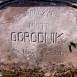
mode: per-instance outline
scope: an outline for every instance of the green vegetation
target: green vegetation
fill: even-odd
[[[10,71],[6,72],[3,72],[2,77],[44,77],[44,72],[43,71],[39,71],[39,68],[34,68],[33,70],[31,69],[27,69],[23,71],[19,71],[9,72]]]
[[[20,71],[13,71],[15,72],[9,71],[11,72],[7,71],[6,73],[6,71],[2,73],[2,77],[77,77],[77,68],[73,67],[75,66],[71,66],[67,68],[64,68],[64,71],[60,72],[61,71],[56,71],[54,74],[50,73],[46,73],[42,71],[41,72],[39,68],[29,69],[27,69],[23,71],[22,70]]]

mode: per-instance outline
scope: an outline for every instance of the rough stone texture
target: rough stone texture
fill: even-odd
[[[77,37],[77,10],[73,8],[67,7],[8,7],[7,9],[1,10],[0,11],[0,62],[6,64],[18,63],[17,64],[17,66],[19,66],[23,69],[25,66],[31,68],[39,66],[42,67],[43,70],[53,70],[54,63],[55,65],[62,63],[68,64],[66,63],[71,63],[75,66],[77,66],[77,49],[73,49],[73,53],[70,53],[69,48],[68,50],[68,45],[71,40],[76,41]],[[48,37],[50,37],[50,33],[53,32],[57,32],[59,34],[63,33],[64,34],[60,36],[62,37],[59,37],[56,44],[51,44],[48,38],[47,41],[49,42],[45,43],[33,43],[32,41],[30,44],[28,40],[25,42],[11,41],[11,32],[30,32],[28,33],[34,32],[38,33],[39,31],[42,32],[46,32],[48,33]],[[41,23],[49,23],[51,24],[47,30],[41,30],[33,29],[32,26],[29,30],[29,23],[34,23],[32,22]],[[35,15],[30,16],[30,10],[36,10],[38,12],[43,13],[44,11],[44,16],[42,15],[35,16]],[[48,11],[52,12],[52,14],[47,16]],[[25,49],[25,51],[22,50]],[[21,36],[22,38],[22,35]]]

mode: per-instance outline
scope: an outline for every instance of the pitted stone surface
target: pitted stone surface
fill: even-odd
[[[77,49],[73,49],[73,53],[71,54],[68,48],[68,45],[71,40],[76,41],[77,39],[77,10],[73,8],[67,7],[28,7],[9,7],[9,8],[2,10],[0,10],[0,60],[1,58],[0,62],[2,62],[5,64],[16,63],[20,63],[19,66],[23,64],[24,62],[24,65],[29,65],[30,67],[34,67],[38,65],[44,69],[49,69],[51,65],[55,64],[64,63],[72,62],[75,66],[77,63],[76,57],[77,51],[76,53]]]

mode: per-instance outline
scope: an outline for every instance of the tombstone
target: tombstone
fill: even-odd
[[[12,6],[5,8],[7,9],[0,10],[0,62],[6,64],[10,64],[15,63],[19,66],[22,67],[23,64],[23,69],[26,65],[26,67],[33,68],[38,66],[45,70],[51,70],[54,63],[56,65],[58,64],[65,63],[69,63],[71,62],[75,67],[77,63],[77,53],[76,49],[73,48],[72,50],[73,52],[71,53],[68,46],[71,41],[72,41],[76,42],[77,38],[77,9],[67,6],[49,6],[29,7],[26,6],[22,7],[10,7]]]

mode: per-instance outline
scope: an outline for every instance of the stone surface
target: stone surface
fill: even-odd
[[[77,10],[73,8],[67,7],[8,7],[7,9],[1,10],[0,11],[0,62],[6,64],[10,64],[15,63],[23,69],[25,66],[31,68],[39,66],[42,67],[43,70],[53,70],[54,64],[56,65],[61,63],[65,63],[66,64],[70,62],[75,66],[77,65],[77,49],[73,49],[73,53],[70,53],[68,46],[70,41],[76,41],[77,39]]]

